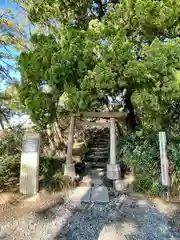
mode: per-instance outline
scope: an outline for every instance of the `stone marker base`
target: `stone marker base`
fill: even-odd
[[[120,168],[119,164],[107,164],[107,178],[113,180],[115,180],[120,179],[121,175],[120,174]]]
[[[40,196],[38,192],[37,194],[33,195],[26,195],[22,197],[21,201],[26,202],[38,202],[36,201],[40,200]]]
[[[64,175],[67,176],[68,176],[74,179],[75,177],[76,179],[75,166],[74,164],[65,164],[64,167]]]

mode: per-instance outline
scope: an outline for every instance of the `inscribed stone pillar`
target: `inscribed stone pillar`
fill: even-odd
[[[39,169],[39,155],[40,139],[40,135],[35,133],[26,133],[24,137],[24,141],[23,142],[21,159],[20,178],[20,193],[29,195],[36,194],[38,193]]]
[[[112,179],[110,180],[115,180],[120,178],[120,168],[119,164],[116,164],[116,133],[115,120],[114,118],[110,118],[110,162],[107,166],[107,178]]]
[[[167,156],[166,145],[166,133],[164,132],[159,132],[159,139],[160,151],[161,167],[161,171],[162,185],[167,186],[171,185],[170,184],[169,175],[169,165]]]
[[[75,178],[76,174],[75,173],[75,167],[73,163],[72,162],[72,156],[73,142],[74,128],[75,122],[75,118],[76,117],[72,116],[70,122],[69,132],[68,137],[68,146],[67,150],[66,163],[64,169],[64,175],[71,176],[69,177]]]

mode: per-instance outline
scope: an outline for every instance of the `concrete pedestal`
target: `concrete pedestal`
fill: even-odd
[[[70,178],[75,178],[76,176],[75,169],[75,165],[73,164],[65,164],[64,167],[64,175],[67,176],[72,177]]]
[[[120,179],[121,175],[120,177],[120,168],[119,164],[107,164],[107,178],[113,180],[115,180]]]

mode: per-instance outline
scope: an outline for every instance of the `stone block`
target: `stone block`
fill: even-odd
[[[86,202],[90,202],[91,191],[91,187],[86,187],[82,186],[84,187],[77,187],[73,192],[70,198],[70,201],[73,202],[77,203]]]
[[[107,164],[107,178],[113,180],[115,180],[120,179],[121,175],[120,174],[120,168],[119,164]]]
[[[75,165],[73,164],[65,164],[64,167],[64,175],[67,176],[68,176],[74,179],[76,176],[75,169]]]
[[[96,187],[92,187],[91,198],[91,202],[96,203],[108,203],[109,201],[108,189],[106,187],[102,186],[98,186]]]

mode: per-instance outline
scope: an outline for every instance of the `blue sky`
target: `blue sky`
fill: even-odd
[[[14,13],[18,15],[18,14],[23,12],[18,5],[10,1],[6,0],[0,0],[0,9],[10,8],[13,12]],[[25,126],[28,126],[32,124],[32,123],[29,118],[25,113],[24,115],[20,117],[18,116],[13,116],[10,120],[11,125],[21,124],[25,124]],[[20,81],[20,74],[17,70],[16,72],[12,71],[10,75]],[[14,49],[9,47],[8,50],[10,52],[15,56],[17,56],[20,54]],[[0,90],[4,90],[6,87],[2,82],[0,78]],[[16,67],[15,62],[9,60],[8,63]],[[20,22],[23,21],[24,24],[24,22],[22,18],[18,18],[19,23]],[[4,52],[4,49],[0,48],[0,52]],[[4,122],[4,124],[6,128],[6,124]]]
[[[21,8],[15,3],[11,2],[13,1],[4,0],[0,0],[0,9],[4,9],[8,8],[12,10],[12,12],[16,14],[18,16],[18,20],[17,20],[18,22],[22,21],[20,17],[19,19],[19,14],[23,12]],[[11,77],[16,79],[19,80],[20,80],[20,73],[17,71],[11,71],[10,73]],[[8,50],[13,56],[17,56],[19,55],[19,51],[18,53],[14,48],[10,48],[9,46]],[[7,61],[5,62],[7,62],[15,68],[16,68],[15,61],[9,60]],[[5,88],[4,82],[1,81],[0,84],[0,90]],[[1,53],[2,52],[5,52],[5,49],[4,48],[0,48]],[[4,64],[2,63],[1,63],[2,65]]]

